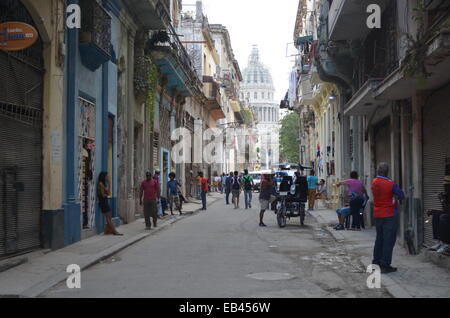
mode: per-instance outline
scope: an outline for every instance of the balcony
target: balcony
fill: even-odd
[[[334,0],[331,5],[328,15],[328,29],[329,39],[333,41],[348,40],[352,40],[365,38],[370,31],[366,24],[368,15],[367,11],[367,7],[372,4],[376,4],[380,6],[383,12],[387,5],[392,0]]]
[[[158,31],[153,33],[147,49],[149,50],[152,57],[159,69],[161,74],[167,76],[168,79],[167,90],[170,93],[175,90],[179,94],[185,97],[194,95],[193,89],[196,87],[201,88],[202,84],[196,74],[194,67],[186,50],[180,41],[175,31],[170,24],[167,31]]]
[[[212,115],[215,120],[226,118],[221,105],[221,100],[220,87],[218,83],[214,81],[213,77],[209,76],[203,76],[203,92],[207,100],[206,106]]]
[[[309,75],[302,75],[302,77],[299,83],[299,91],[298,89],[299,103],[301,105],[310,105],[312,104],[314,99],[313,96],[313,91],[311,81],[310,82],[311,76]]]
[[[126,6],[128,11],[132,13],[136,22],[141,25],[145,28],[151,30],[157,30],[166,29],[170,24],[170,3],[166,0],[123,0],[124,5]]]
[[[426,79],[421,89],[430,90],[438,89],[450,81],[450,74],[448,71],[450,68],[450,33],[446,32],[442,32],[434,38],[430,40],[427,52],[426,65],[427,72],[430,74]],[[394,100],[404,99],[414,95],[418,87],[417,79],[412,77],[408,77],[403,74],[403,69],[400,67],[383,81],[377,88],[376,93],[377,99]]]
[[[229,71],[224,71],[223,74],[223,83],[225,86],[225,91],[228,96],[234,99],[238,98],[237,97],[237,91],[235,83],[235,81],[233,78],[233,74]]]
[[[82,16],[80,35],[80,42],[79,46],[82,63],[93,72],[100,67],[100,66],[111,59],[111,18],[107,12],[95,1],[87,0],[80,0],[80,6],[83,13]]]
[[[361,116],[373,114],[379,106],[382,106],[386,104],[386,101],[378,99],[376,95],[376,90],[380,83],[381,83],[381,79],[369,79],[352,97],[350,101],[344,106],[344,115],[349,116]]]

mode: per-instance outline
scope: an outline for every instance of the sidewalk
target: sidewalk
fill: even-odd
[[[426,260],[426,251],[422,251],[419,255],[409,255],[406,250],[401,246],[396,245],[394,249],[393,262],[393,266],[398,267],[398,272],[382,276],[381,283],[394,297],[404,298],[419,297],[450,297],[450,272]],[[319,209],[309,213],[330,232],[336,240],[345,244],[350,253],[361,255],[361,261],[366,268],[372,262],[373,248],[376,236],[375,228],[358,231],[337,231],[332,228],[338,223],[336,211]]]
[[[36,297],[57,284],[66,280],[69,274],[66,271],[67,266],[71,264],[76,264],[80,266],[81,270],[88,268],[132,245],[158,232],[168,228],[173,224],[187,217],[191,216],[200,212],[201,205],[195,202],[191,203],[183,204],[183,216],[179,216],[177,212],[175,216],[169,216],[162,220],[159,220],[158,227],[149,231],[145,231],[144,219],[139,219],[132,223],[120,226],[119,230],[125,236],[113,236],[97,235],[64,248],[53,252],[43,251],[34,252],[24,256],[27,260],[22,264],[0,273],[0,297]],[[216,193],[208,194],[208,206],[223,198],[221,194]]]

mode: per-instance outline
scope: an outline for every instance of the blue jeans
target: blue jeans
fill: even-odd
[[[203,191],[201,192],[202,208],[205,209],[206,209],[206,196],[207,192]]]
[[[229,202],[229,198],[231,191],[231,189],[225,189],[225,197],[226,203],[228,206]]]
[[[390,266],[392,261],[393,248],[394,248],[396,241],[397,232],[398,224],[397,215],[392,217],[384,218],[375,218],[376,228],[376,240],[374,248],[374,254],[372,263],[379,265],[383,267]]]
[[[362,217],[360,213],[365,201],[365,197],[362,195],[358,195],[358,196],[351,200],[350,202],[350,206],[352,218],[352,228],[361,228],[361,217]]]
[[[246,208],[250,208],[251,207],[252,199],[252,190],[245,190],[244,193],[245,202],[245,206]]]

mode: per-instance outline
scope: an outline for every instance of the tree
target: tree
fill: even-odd
[[[298,142],[300,126],[299,125],[299,115],[296,113],[292,113],[283,118],[281,122],[280,139],[280,158],[282,161],[293,162],[299,162],[299,144]]]

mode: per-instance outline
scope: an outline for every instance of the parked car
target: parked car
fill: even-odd
[[[248,173],[252,176],[254,183],[253,191],[259,192],[260,190],[261,178],[261,174],[258,172],[251,172],[253,173]]]

